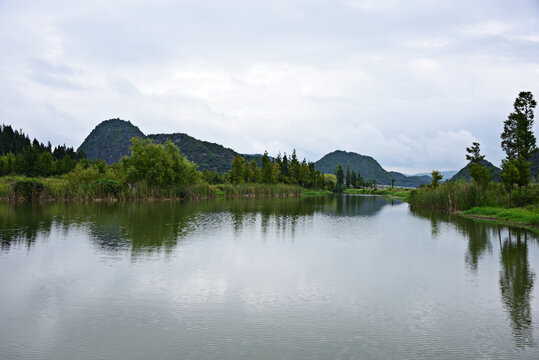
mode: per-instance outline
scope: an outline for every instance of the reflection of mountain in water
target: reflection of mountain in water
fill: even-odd
[[[441,223],[451,224],[468,239],[468,247],[465,256],[465,261],[471,272],[476,274],[479,261],[484,254],[492,251],[492,239],[498,239],[500,251],[500,279],[499,277],[501,299],[510,318],[516,345],[520,347],[533,346],[531,300],[535,276],[529,265],[528,258],[528,241],[537,241],[536,237],[531,233],[517,229],[503,228],[498,225],[475,221],[458,216],[453,216],[445,212],[439,212],[422,209],[414,209],[410,212],[415,216],[430,220],[434,235],[436,234]]]

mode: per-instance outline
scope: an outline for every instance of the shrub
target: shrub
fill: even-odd
[[[93,192],[93,197],[96,198],[107,199],[112,198],[119,199],[121,196],[122,186],[119,182],[112,180],[106,179],[101,180],[97,180],[92,183]]]
[[[12,193],[15,200],[23,199],[24,200],[36,200],[41,198],[46,195],[46,188],[44,184],[36,180],[32,179],[25,179],[14,182],[12,186]]]

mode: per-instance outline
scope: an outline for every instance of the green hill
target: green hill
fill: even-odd
[[[111,119],[102,122],[95,127],[80,146],[77,151],[84,151],[88,159],[102,159],[108,164],[118,162],[120,158],[130,154],[129,148],[131,144],[130,139],[137,137],[145,138],[145,135],[141,132],[139,128],[132,124],[131,122],[118,119]]]
[[[349,165],[351,170],[353,170],[360,174],[366,181],[375,180],[377,184],[390,185],[393,178],[395,181],[394,186],[404,186],[415,187],[424,184],[430,183],[430,177],[426,176],[409,176],[396,172],[389,172],[383,169],[381,165],[372,157],[351,152],[338,150],[331,153],[327,154],[315,163],[315,168],[325,173],[334,173],[335,168],[340,164],[346,169],[346,166]]]
[[[189,160],[197,164],[200,170],[206,169],[220,172],[224,172],[230,170],[232,161],[237,154],[238,153],[231,149],[218,144],[196,139],[186,134],[180,133],[175,133],[173,134],[160,134],[148,135],[149,138],[158,143],[164,143],[167,139],[172,141]]]
[[[394,185],[409,187],[416,187],[422,184],[429,184],[432,178],[428,175],[423,175],[417,176],[419,175],[408,176],[398,172],[390,171],[389,173],[395,181]]]
[[[470,161],[464,168],[463,168],[456,173],[450,180],[451,181],[463,180],[464,181],[472,181],[472,179],[469,173],[468,169],[471,163]],[[501,176],[502,170],[495,166],[493,164],[486,160],[481,160],[481,164],[489,169],[493,169],[493,176],[492,181],[499,182],[501,182]]]
[[[198,170],[211,170],[221,172],[225,172],[229,170],[233,159],[238,153],[231,149],[215,143],[199,140],[183,133],[145,135],[140,129],[128,121],[117,119],[111,119],[102,122],[91,132],[81,145],[77,151],[81,150],[85,152],[88,159],[101,159],[105,161],[109,164],[118,162],[122,157],[130,155],[130,141],[133,137],[148,138],[157,143],[163,143],[169,138],[189,160],[195,162],[198,166]],[[262,156],[258,155],[243,155],[246,161],[255,160],[260,166],[260,160]]]

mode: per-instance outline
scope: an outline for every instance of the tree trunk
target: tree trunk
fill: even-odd
[[[508,206],[510,209],[511,205],[511,199],[512,189],[512,185],[509,189],[509,204]]]

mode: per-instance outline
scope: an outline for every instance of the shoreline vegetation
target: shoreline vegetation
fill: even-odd
[[[195,164],[187,159],[172,142],[168,141],[163,145],[154,143],[147,139],[132,138],[131,156],[123,157],[119,163],[108,165],[102,160],[88,161],[82,153],[79,158],[69,157],[70,166],[67,170],[57,166],[63,162],[54,159],[45,147],[38,144],[28,147],[16,156],[11,153],[0,157],[0,188],[0,199],[6,201],[78,201],[131,200],[173,200],[267,196],[307,196],[329,194],[335,186],[334,176],[323,174],[314,168],[314,163],[299,162],[294,151],[289,161],[286,155],[271,159],[266,152],[261,159],[261,168],[255,161],[247,162],[240,154],[235,157],[231,165],[232,170],[226,173],[207,171],[199,172]]]
[[[181,189],[150,187],[141,184],[129,187],[112,180],[97,180],[83,186],[73,186],[67,179],[60,177],[32,178],[21,176],[5,176],[0,178],[0,201],[126,201],[141,200],[150,201],[163,200],[167,201],[188,200],[196,200],[222,198],[255,197],[261,196],[274,197],[299,196],[315,196],[333,194],[328,190],[307,189],[296,185],[280,184],[221,184],[211,185],[204,183],[194,184]]]
[[[433,170],[431,184],[410,192],[409,201],[411,208],[417,208],[438,209],[456,213],[467,217],[513,225],[531,227],[535,231],[539,231],[539,185],[531,174],[531,158],[539,151],[536,145],[536,139],[533,132],[534,110],[537,104],[531,92],[524,91],[519,93],[513,104],[514,110],[504,122],[503,131],[501,135],[501,148],[506,154],[506,158],[501,161],[501,176],[495,178],[493,169],[485,166],[485,155],[481,155],[479,142],[473,142],[472,146],[466,149],[466,158],[469,162],[467,169],[473,182],[452,181],[438,184],[442,177],[438,171]]]

